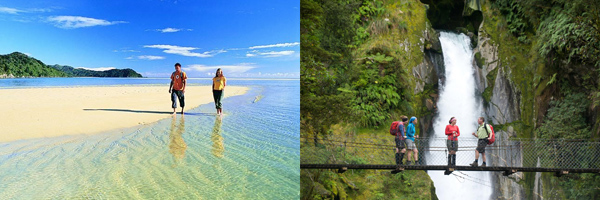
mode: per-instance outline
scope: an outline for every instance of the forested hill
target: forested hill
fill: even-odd
[[[67,77],[68,74],[56,69],[50,67],[46,65],[42,62],[36,59],[19,52],[15,52],[7,55],[0,55],[0,78],[6,77],[10,78],[19,77]]]
[[[131,69],[114,69],[103,71],[96,71],[70,67],[70,66],[55,65],[51,66],[45,64],[39,60],[19,52],[15,52],[7,55],[0,55],[0,78],[30,77],[141,77],[143,76]]]
[[[83,69],[79,68],[75,68],[68,66],[57,65],[53,65],[49,67],[51,67],[66,73],[70,76],[77,77],[141,77],[143,76],[133,70],[128,68],[126,69],[112,69],[104,71],[96,71]]]

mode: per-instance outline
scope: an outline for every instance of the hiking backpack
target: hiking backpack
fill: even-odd
[[[403,122],[399,121],[394,121],[391,125],[390,129],[390,133],[392,136],[396,136],[398,133],[399,132],[398,127],[399,124]]]
[[[486,124],[488,125],[489,125],[489,126],[492,131],[491,135],[491,139],[489,140],[488,141],[488,145],[490,145],[494,143],[495,141],[495,132],[492,125],[490,124]],[[486,130],[488,129],[484,127],[484,128],[486,131],[486,133],[487,131],[489,136],[491,134]]]

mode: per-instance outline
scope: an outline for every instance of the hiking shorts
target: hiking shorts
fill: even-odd
[[[222,91],[224,90],[213,90],[213,96],[215,104],[216,109],[220,109],[222,108],[222,104],[221,101],[223,97],[224,92]]]
[[[396,148],[398,148],[398,150],[406,149],[405,148],[405,144],[404,140],[400,140],[396,135],[395,140],[396,144]]]
[[[485,148],[487,145],[487,139],[480,139],[479,138],[478,143],[476,150],[480,153],[485,153]]]
[[[457,151],[458,149],[458,141],[456,140],[447,140],[447,145],[448,151]]]
[[[416,149],[416,146],[414,141],[409,139],[407,139],[405,140],[406,144],[407,147],[405,147],[409,150]]]
[[[184,99],[184,95],[183,91],[177,90],[172,90],[171,97],[172,104],[172,108],[177,108],[177,100],[179,100],[180,106],[183,108],[185,105]]]

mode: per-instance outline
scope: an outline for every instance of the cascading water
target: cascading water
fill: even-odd
[[[458,138],[459,147],[470,146],[476,146],[476,138],[471,134],[476,130],[478,117],[483,116],[483,110],[479,98],[476,96],[474,72],[472,63],[473,59],[473,52],[470,46],[470,39],[463,34],[458,35],[454,33],[441,32],[440,39],[443,51],[445,70],[445,84],[441,84],[439,100],[437,104],[438,108],[438,116],[433,123],[433,137],[437,138],[448,138],[444,133],[446,125],[451,117],[456,117],[461,134]],[[491,176],[489,172],[460,172],[456,171],[450,175],[444,175],[442,171],[429,171],[428,173],[435,185],[437,195],[439,199],[490,199],[492,192],[491,181]],[[457,153],[456,165],[467,165],[475,160],[475,156],[474,149],[459,149]],[[429,151],[426,157],[428,165],[446,165],[447,162],[440,163],[440,159],[446,161],[447,151]],[[446,147],[446,141],[443,139],[431,140],[430,147]],[[479,164],[483,163],[481,155],[479,159]]]

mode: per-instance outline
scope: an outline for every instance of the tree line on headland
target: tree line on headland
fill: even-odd
[[[74,68],[69,66],[57,65],[47,65],[36,59],[19,52],[15,52],[5,55],[0,55],[0,78],[9,78],[32,77],[142,77],[142,75],[131,69],[112,69],[104,71],[96,71],[79,68]]]

